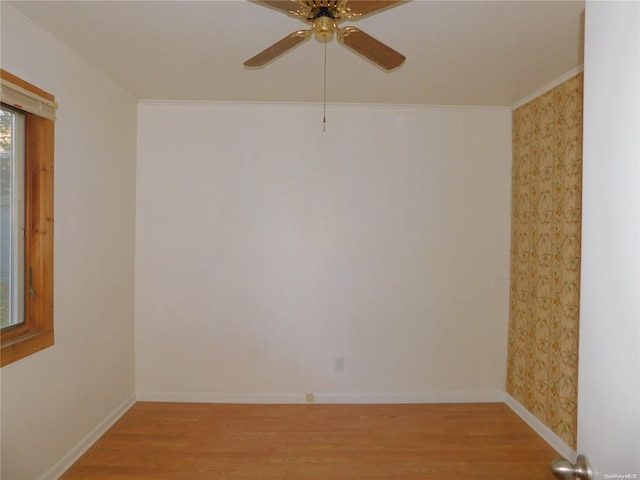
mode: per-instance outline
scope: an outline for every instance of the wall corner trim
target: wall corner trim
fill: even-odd
[[[548,84],[528,95],[511,106],[511,111],[513,111],[543,94],[556,87],[584,71],[584,66],[582,65],[576,68],[575,68],[554,80]]]
[[[116,408],[102,421],[92,430],[72,449],[54,465],[51,469],[41,476],[39,480],[57,480],[112,426],[136,403],[136,397],[134,393]]]
[[[573,462],[576,461],[577,453],[556,434],[509,394],[505,394],[505,403],[526,423],[543,439],[563,457]]]

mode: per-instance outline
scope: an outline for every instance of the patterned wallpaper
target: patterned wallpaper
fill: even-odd
[[[576,449],[578,340],[580,282],[581,218],[583,74],[579,74],[513,111],[512,228],[510,312],[507,392],[572,447]]]

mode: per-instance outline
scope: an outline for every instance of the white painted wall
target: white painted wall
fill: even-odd
[[[596,471],[596,478],[621,478],[628,473],[640,476],[640,167],[640,3],[588,1],[586,7],[585,46],[583,236],[578,423],[578,450],[590,457]]]
[[[132,400],[134,392],[134,269],[136,125],[136,100],[110,83],[21,17],[13,8],[2,2],[1,45],[2,68],[54,94],[60,106],[56,126],[55,169],[55,346],[1,369],[1,401],[2,479],[22,479],[55,478],[83,439],[123,404]]]
[[[322,132],[322,106],[228,105],[142,102],[138,112],[137,222],[136,241],[136,381],[139,398],[161,400],[268,401],[304,401],[304,392],[314,392],[320,401],[394,401],[503,399],[505,385],[509,275],[511,116],[509,109],[329,106],[327,133]],[[334,372],[334,357],[345,356],[344,372]]]

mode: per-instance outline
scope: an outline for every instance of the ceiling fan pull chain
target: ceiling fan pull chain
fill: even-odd
[[[326,93],[327,87],[326,89],[327,69],[327,40],[325,37],[324,46],[324,81],[323,85],[324,89],[323,94],[323,132],[326,132]]]

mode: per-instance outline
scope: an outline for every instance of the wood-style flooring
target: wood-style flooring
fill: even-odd
[[[318,405],[248,405],[138,402],[62,476],[63,480],[169,479],[184,480],[207,479],[356,480],[374,479],[397,480],[477,480],[553,480],[549,465],[557,453],[504,404]]]

